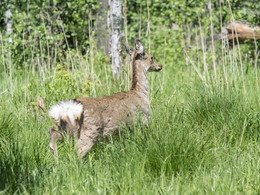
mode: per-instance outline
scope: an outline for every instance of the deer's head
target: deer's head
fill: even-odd
[[[135,51],[131,50],[133,49],[128,49],[128,53],[130,54],[133,61],[137,61],[139,62],[138,65],[145,70],[149,72],[157,72],[161,70],[162,69],[162,65],[155,61],[152,55],[149,54],[144,51],[144,47],[141,41],[140,40],[136,40],[135,43]]]

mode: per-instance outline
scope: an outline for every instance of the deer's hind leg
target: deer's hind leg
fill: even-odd
[[[83,158],[90,150],[98,140],[98,139],[100,136],[100,134],[98,128],[94,127],[96,128],[87,129],[80,132],[80,135],[77,144],[78,156],[81,158]]]
[[[55,130],[52,128],[51,127],[49,131],[50,133],[51,140],[50,144],[50,148],[53,150],[55,159],[58,160],[58,156],[57,145],[57,141],[63,138],[63,135],[59,132]]]

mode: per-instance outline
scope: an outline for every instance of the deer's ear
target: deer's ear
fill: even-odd
[[[141,41],[140,40],[136,40],[135,43],[136,50],[138,54],[143,54],[144,52],[144,47]]]
[[[133,49],[125,45],[125,49],[127,54],[131,57],[134,51]]]

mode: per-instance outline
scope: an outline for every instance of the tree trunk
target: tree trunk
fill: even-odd
[[[96,32],[97,48],[107,54],[109,54],[109,25],[108,18],[110,17],[108,16],[109,4],[108,0],[99,0],[100,4],[101,2],[101,7],[97,13],[96,16],[96,21],[95,30]]]
[[[118,77],[122,74],[123,70],[122,60],[121,49],[121,42],[123,35],[122,31],[123,27],[123,23],[122,4],[122,0],[110,0],[110,53],[112,61],[112,66],[113,76]]]
[[[13,25],[12,18],[12,13],[10,8],[10,4],[9,3],[7,10],[5,12],[5,18],[6,30],[6,34],[10,36],[9,37],[8,42],[11,43],[12,43],[12,36],[11,38],[12,32],[12,23]]]

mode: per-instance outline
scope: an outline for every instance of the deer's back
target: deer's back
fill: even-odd
[[[78,98],[74,100],[83,105],[83,122],[81,130],[98,129],[103,135],[111,134],[122,124],[132,125],[136,119],[139,115],[139,114],[147,120],[151,112],[150,109],[149,100],[147,100],[139,94],[134,91],[130,91],[126,92],[122,92],[109,96],[94,98]]]

